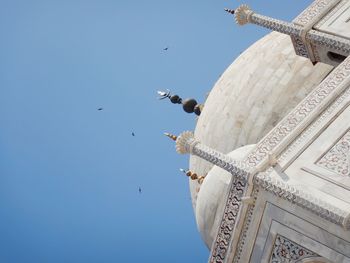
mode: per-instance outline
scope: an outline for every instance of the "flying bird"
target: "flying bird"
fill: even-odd
[[[164,50],[165,51],[166,51],[170,48],[168,46],[162,49]]]
[[[102,111],[104,109],[101,107],[97,109],[99,110],[97,111]]]
[[[143,192],[142,191],[140,186],[139,189],[139,193]]]
[[[131,136],[135,136],[135,133],[134,132],[130,133],[133,135]]]

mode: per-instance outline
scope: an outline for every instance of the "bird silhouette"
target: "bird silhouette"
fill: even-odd
[[[135,133],[134,132],[130,133],[133,135],[131,136],[135,136]]]
[[[97,109],[99,110],[97,111],[102,111],[104,109],[101,107]]]
[[[140,195],[142,191],[141,188],[142,187],[139,187],[139,191]]]
[[[163,48],[164,51],[166,51],[170,48],[168,47]]]

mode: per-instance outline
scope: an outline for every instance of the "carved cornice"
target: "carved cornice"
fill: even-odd
[[[311,43],[315,45],[324,46],[332,50],[339,51],[341,53],[346,55],[350,55],[350,40],[344,39],[346,38],[339,37],[325,33],[318,31],[314,30],[310,30],[306,35],[306,39]]]
[[[295,19],[292,24],[297,25],[302,27],[302,29],[299,36],[290,36],[297,55],[302,56],[308,58],[313,62],[320,61],[319,57],[317,53],[317,49],[315,48],[314,44],[307,41],[306,36],[316,23],[339,1],[337,0],[316,0]]]
[[[259,173],[255,178],[255,183],[265,190],[279,197],[297,205],[306,209],[329,221],[341,226],[349,231],[350,225],[350,215],[349,213],[322,200],[300,189],[296,186],[291,185],[284,182],[278,179],[274,178],[268,173]]]
[[[311,142],[310,141],[309,136],[323,121],[331,116],[333,112],[337,110],[338,109],[340,105],[344,104],[344,102],[350,98],[350,89],[348,89],[336,99],[318,118],[306,129],[295,139],[293,143],[288,146],[278,158],[278,163],[280,163],[286,160],[298,146],[307,141]]]

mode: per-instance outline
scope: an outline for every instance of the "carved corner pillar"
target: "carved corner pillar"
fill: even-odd
[[[297,36],[301,34],[302,26],[296,25],[295,24],[276,19],[258,14],[254,13],[247,5],[240,5],[236,10],[234,14],[236,22],[240,25],[243,25],[248,23],[252,23],[281,33],[286,34],[293,36]]]
[[[233,175],[231,181],[222,219],[219,226],[217,234],[212,246],[209,261],[219,263],[226,262],[232,240],[236,234],[237,238],[241,230],[240,229],[240,225],[245,217],[245,211],[244,207],[248,205],[244,203],[245,198],[250,198],[246,196],[248,184],[247,182],[249,178],[251,178],[247,165],[241,163],[234,160],[228,156],[206,146],[195,140],[194,136],[192,132],[187,131],[179,135],[176,140],[176,149],[178,153],[183,154],[187,153],[195,155],[227,171]]]
[[[234,13],[235,19],[239,25],[243,25],[249,23],[255,24],[290,36],[292,40],[296,53],[296,54],[310,59],[312,63],[323,62],[335,66],[341,63],[346,57],[350,55],[350,40],[340,33],[328,32],[327,30],[323,30],[321,24],[325,22],[320,20],[329,20],[329,14],[338,14],[341,10],[338,10],[349,2],[346,1],[334,0],[317,0],[308,8],[292,23],[257,14],[246,5],[242,5],[237,8]]]

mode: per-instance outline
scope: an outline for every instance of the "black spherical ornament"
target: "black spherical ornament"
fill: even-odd
[[[185,112],[189,113],[193,113],[194,111],[195,106],[197,105],[197,101],[193,99],[186,99],[183,103],[183,108]]]
[[[181,103],[181,98],[177,95],[173,95],[170,97],[170,101],[175,104],[177,104]]]
[[[194,113],[199,116],[201,113],[201,106],[202,105],[198,104],[194,107]]]

